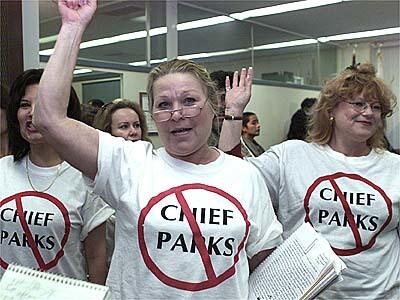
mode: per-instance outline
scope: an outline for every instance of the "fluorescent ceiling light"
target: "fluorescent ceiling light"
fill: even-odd
[[[215,17],[203,19],[177,24],[177,30],[180,31],[197,28],[205,27],[220,24],[234,21],[234,19],[230,17],[224,16],[218,16],[216,17]]]
[[[89,69],[77,69],[73,71],[74,76],[75,75],[79,74],[90,73],[94,71],[90,69]]]
[[[144,38],[147,36],[147,32],[145,30],[129,33],[123,34],[115,36],[99,39],[83,42],[80,45],[80,49],[84,49],[94,47],[105,45],[137,39]],[[154,28],[150,30],[150,36],[155,36],[167,33],[167,27],[157,27],[159,28]],[[39,51],[39,55],[50,55],[54,52],[54,48],[48,49]]]
[[[396,28],[391,28],[376,30],[366,31],[351,33],[336,35],[318,38],[318,41],[325,43],[325,42],[332,41],[355,39],[371,37],[378,36],[396,34],[400,34],[400,27],[394,27]]]
[[[219,56],[235,54],[240,53],[247,52],[251,49],[248,48],[246,49],[238,49],[222,51],[214,52],[201,53],[178,56],[178,59],[197,59],[202,58]]]
[[[129,63],[129,65],[136,66],[147,66],[147,62],[145,61],[138,61],[140,62],[135,62]],[[150,64],[157,64],[163,62],[167,60],[166,58],[161,58],[163,59],[154,59],[150,61]]]
[[[241,20],[249,18],[278,14],[293,11],[307,9],[322,6],[329,5],[342,2],[347,0],[304,0],[306,1],[301,1],[284,4],[278,5],[262,8],[250,10],[238,13],[230,14],[231,17],[237,19]]]
[[[177,30],[180,31],[210,26],[234,21],[234,18],[242,20],[247,18],[268,15],[277,14],[292,11],[337,3],[350,0],[304,0],[306,1],[301,1],[278,5],[233,14],[229,15],[232,17],[224,16],[219,16],[208,18],[177,24]],[[147,35],[146,31],[136,31],[138,32],[133,32],[110,37],[87,41],[80,44],[80,49],[88,48],[105,45],[131,40],[145,38]],[[154,36],[168,33],[166,27],[159,27],[157,28],[150,29],[150,36]],[[57,35],[46,37],[40,39],[40,43],[47,43],[56,40]],[[54,49],[47,49],[39,52],[42,55],[51,55],[54,51]]]
[[[252,49],[256,50],[264,50],[281,48],[297,46],[312,44],[318,43],[319,42],[315,39],[303,39],[301,40],[297,40],[293,41],[283,42],[269,44],[257,46]]]
[[[58,35],[54,35],[45,37],[39,39],[39,43],[42,44],[53,42],[57,40]]]

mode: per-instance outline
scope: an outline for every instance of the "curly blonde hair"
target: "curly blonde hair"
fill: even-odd
[[[377,78],[375,69],[371,63],[368,63],[347,68],[341,74],[327,82],[322,89],[320,95],[319,100],[313,108],[308,126],[308,131],[307,140],[322,145],[326,144],[331,140],[333,129],[332,123],[330,120],[330,115],[333,110],[339,103],[348,99],[354,99],[361,94],[366,101],[373,101],[378,100],[382,108],[381,115],[382,122],[373,136],[367,140],[367,145],[372,148],[382,149],[386,148],[386,142],[384,136],[384,132],[386,125],[385,119],[391,115],[396,104],[396,97],[390,89],[381,79]]]

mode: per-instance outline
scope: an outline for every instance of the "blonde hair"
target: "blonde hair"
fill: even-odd
[[[207,103],[209,104],[211,108],[214,113],[217,111],[218,103],[215,83],[211,79],[209,74],[205,67],[192,61],[188,60],[173,59],[173,60],[161,63],[161,64],[151,70],[148,78],[147,93],[152,107],[154,102],[153,93],[153,89],[155,81],[160,78],[166,75],[174,73],[187,73],[192,75],[201,82],[201,83],[206,90],[207,99],[208,99]]]
[[[312,109],[311,117],[308,126],[308,133],[307,140],[322,145],[328,143],[332,136],[333,127],[330,118],[331,112],[339,103],[348,99],[354,99],[361,94],[366,101],[371,101],[378,100],[382,108],[381,115],[382,122],[373,136],[367,140],[367,145],[372,148],[384,149],[387,146],[384,138],[384,132],[386,125],[385,118],[391,115],[396,104],[396,97],[387,85],[380,79],[376,77],[376,71],[372,64],[367,63],[350,67],[345,69],[341,74],[327,82],[322,89],[317,103]]]
[[[146,120],[144,113],[138,104],[130,101],[126,99],[122,99],[118,98],[109,103],[105,104],[102,108],[100,108],[95,117],[93,123],[93,127],[109,133],[111,134],[111,129],[112,117],[113,113],[119,109],[125,108],[129,108],[136,112],[139,118],[139,121],[142,133],[141,140],[147,141],[151,142],[148,136],[148,130]]]

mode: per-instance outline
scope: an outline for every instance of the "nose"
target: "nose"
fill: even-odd
[[[171,112],[171,119],[175,121],[177,121],[182,118],[182,119],[184,118],[182,109],[184,108],[181,107],[177,109],[175,109],[172,111]]]
[[[35,104],[33,103],[31,103],[29,113],[30,116],[32,116],[34,112]]]
[[[373,113],[371,105],[368,104],[366,108],[362,111],[362,114],[365,115],[370,116],[374,114],[374,111]]]
[[[133,126],[130,126],[130,128],[129,135],[132,136],[136,136],[138,134],[138,130]]]

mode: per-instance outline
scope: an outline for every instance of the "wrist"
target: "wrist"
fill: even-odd
[[[232,121],[241,120],[239,121],[243,120],[243,116],[241,115],[235,115],[225,114],[224,116],[224,120]]]
[[[233,107],[227,108],[229,107],[226,107],[224,112],[226,116],[227,115],[242,116],[243,114],[244,109]]]

